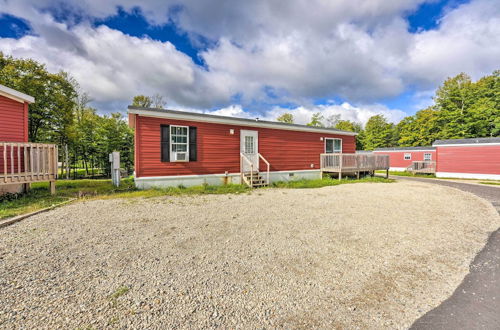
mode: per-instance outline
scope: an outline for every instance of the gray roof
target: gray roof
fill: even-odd
[[[319,127],[295,124],[292,124],[275,121],[271,121],[261,120],[257,118],[255,119],[251,119],[235,117],[214,115],[210,114],[183,111],[166,109],[148,108],[132,106],[128,106],[128,110],[141,110],[154,113],[185,115],[196,117],[200,119],[221,119],[236,120],[243,123],[253,124],[253,126],[257,126],[261,125],[270,124],[278,126],[281,126],[285,129],[300,128],[310,130],[327,131],[333,134],[337,133],[341,134],[350,135],[357,135],[358,133],[332,128]]]
[[[445,145],[456,144],[475,144],[496,143],[500,143],[500,137],[487,137],[483,138],[479,138],[459,139],[437,140],[433,143],[433,146]]]
[[[410,151],[427,150],[435,150],[435,147],[429,146],[418,146],[414,147],[395,147],[381,148],[377,148],[373,151],[402,151],[406,150]]]

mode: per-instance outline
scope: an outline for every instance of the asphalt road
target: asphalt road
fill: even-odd
[[[449,298],[417,320],[410,328],[414,330],[427,329],[500,329],[500,228],[491,234],[486,245],[477,255],[470,266],[470,272]],[[427,182],[452,187],[472,193],[491,202],[500,214],[500,188],[486,185],[471,184],[432,179],[405,177],[396,177],[401,179]]]

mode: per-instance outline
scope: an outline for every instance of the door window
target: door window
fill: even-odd
[[[245,141],[244,145],[245,149],[245,153],[249,154],[253,154],[255,153],[254,144],[254,137],[252,136],[245,136]]]

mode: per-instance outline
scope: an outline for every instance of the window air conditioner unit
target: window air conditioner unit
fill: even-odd
[[[174,153],[175,162],[176,161],[187,161],[187,153],[185,152],[178,152]]]

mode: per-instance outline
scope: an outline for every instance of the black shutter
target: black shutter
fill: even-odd
[[[195,127],[189,127],[189,161],[197,161],[197,128]]]
[[[170,160],[170,142],[169,140],[170,134],[169,130],[170,126],[168,125],[161,125],[161,161],[164,162],[169,162]]]

